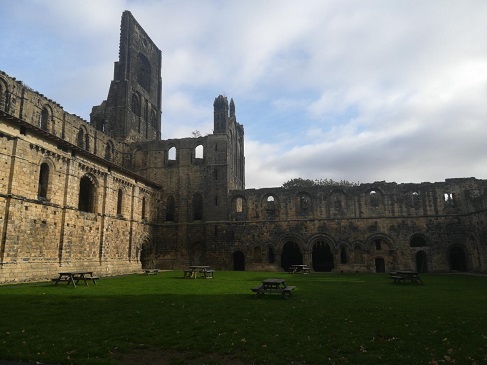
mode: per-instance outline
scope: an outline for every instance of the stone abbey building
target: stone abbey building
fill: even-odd
[[[293,264],[306,263],[315,271],[383,272],[396,269],[415,268],[422,272],[459,271],[487,272],[487,181],[473,178],[452,179],[436,183],[406,184],[379,182],[351,187],[339,186],[319,186],[287,189],[281,188],[245,189],[244,128],[237,122],[235,103],[220,95],[214,100],[214,132],[204,137],[161,140],[161,51],[127,10],[122,16],[119,57],[106,101],[92,109],[89,122],[64,110],[59,104],[0,71],[0,283],[50,279],[64,269],[92,270],[98,275],[113,275],[137,272],[142,268],[179,269],[191,264],[207,264],[219,270],[282,270]]]

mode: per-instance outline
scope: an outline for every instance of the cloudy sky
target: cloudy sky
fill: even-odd
[[[213,132],[213,99],[221,93],[235,100],[237,119],[245,127],[246,188],[276,187],[292,178],[347,180],[353,182],[435,182],[450,178],[472,177],[487,179],[487,1],[483,0],[215,0],[19,0],[13,1],[1,0],[0,69],[61,104],[65,110],[89,120],[90,108],[106,99],[113,72],[113,63],[117,61],[121,14],[129,9],[163,53],[163,139],[187,137],[196,129],[204,135]]]

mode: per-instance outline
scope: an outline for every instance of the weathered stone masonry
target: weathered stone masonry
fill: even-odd
[[[415,268],[421,271],[464,271],[487,272],[487,181],[473,178],[451,179],[437,183],[403,184],[380,182],[351,187],[331,186],[286,189],[282,188],[245,189],[244,127],[237,122],[235,103],[221,95],[214,100],[214,132],[203,137],[161,140],[161,52],[129,12],[122,14],[119,60],[114,64],[114,77],[106,100],[92,109],[90,122],[67,112],[58,104],[0,70],[0,283],[47,280],[63,269],[91,269],[101,276],[135,272],[144,267],[179,269],[191,264],[207,264],[217,269],[242,270],[282,270],[292,264],[307,263],[315,271],[352,271],[383,272],[396,269]]]

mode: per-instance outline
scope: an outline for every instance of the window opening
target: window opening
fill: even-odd
[[[146,199],[144,196],[142,199],[141,216],[142,220],[145,220],[146,218]]]
[[[121,216],[122,215],[123,201],[123,194],[122,189],[118,189],[117,202],[117,215]]]
[[[47,199],[48,188],[49,176],[49,167],[47,163],[42,163],[40,167],[39,181],[38,190],[38,197],[40,198]]]
[[[204,150],[203,145],[198,145],[197,147],[196,145],[195,152],[195,158],[200,159],[202,159],[204,155]]]
[[[44,107],[41,112],[40,121],[40,128],[47,131],[48,129],[49,112],[47,108],[45,107]]]
[[[81,178],[80,182],[79,199],[78,209],[81,211],[93,213],[95,212],[95,195],[96,189],[93,183],[89,177],[85,175]]]
[[[170,148],[168,152],[168,160],[171,161],[175,161],[177,156],[176,146],[175,148],[174,146]]]
[[[193,196],[193,219],[196,220],[202,220],[203,212],[203,199],[201,194],[196,192]]]
[[[138,82],[146,91],[150,92],[151,67],[149,61],[144,55],[140,54],[138,56],[138,71],[137,78]]]
[[[235,200],[235,212],[240,213],[244,212],[243,211],[243,199],[241,197],[237,197]]]

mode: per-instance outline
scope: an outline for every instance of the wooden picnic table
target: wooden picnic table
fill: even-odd
[[[401,283],[405,281],[409,281],[412,283],[420,284],[424,284],[421,279],[418,272],[417,271],[409,270],[399,270],[401,271],[390,272],[390,277],[393,281],[393,283]]]
[[[186,278],[191,278],[196,279],[198,273],[200,273],[201,277],[208,278],[213,278],[214,270],[210,270],[208,265],[192,265],[187,267],[187,269],[183,270],[183,277]]]
[[[306,265],[302,264],[298,264],[296,265],[291,265],[288,270],[288,272],[294,274],[298,272],[302,272],[304,274],[309,274],[310,272],[310,268]]]
[[[74,272],[60,272],[58,277],[52,279],[56,286],[59,282],[66,282],[67,285],[72,284],[74,288],[79,281],[84,281],[86,286],[90,280],[96,285],[96,282],[99,278],[93,275],[93,271],[76,271]]]
[[[296,286],[288,286],[284,279],[276,279],[272,278],[270,279],[266,279],[262,281],[262,283],[259,287],[251,288],[254,293],[256,293],[257,297],[263,296],[265,293],[270,294],[274,293],[281,294],[284,299],[286,298],[286,294],[291,297],[292,293]]]

